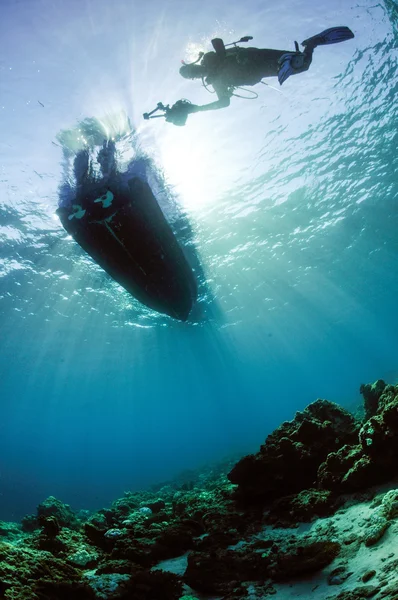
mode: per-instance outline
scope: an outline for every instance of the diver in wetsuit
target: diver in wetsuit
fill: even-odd
[[[244,48],[237,46],[235,42],[232,48],[226,48],[223,41],[219,37],[212,40],[214,51],[202,54],[196,62],[191,64],[184,64],[180,69],[180,74],[187,79],[201,79],[206,87],[211,84],[219,100],[201,106],[195,105],[187,102],[185,109],[187,114],[223,108],[229,106],[231,97],[236,87],[257,85],[264,78],[277,76],[281,86],[291,75],[305,72],[311,64],[314,49],[320,45],[327,45],[341,42],[353,38],[355,34],[347,27],[343,26],[328,29],[302,42],[303,52],[300,51],[297,42],[295,42],[295,52],[283,50],[265,49],[260,49],[253,47]],[[247,42],[251,37],[240,39]]]

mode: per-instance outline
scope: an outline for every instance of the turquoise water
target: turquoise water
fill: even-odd
[[[0,432],[0,519],[19,518],[51,493],[76,507],[101,507],[126,489],[135,489],[228,455],[254,451],[274,427],[319,396],[352,407],[359,399],[359,384],[379,378],[397,381],[397,157],[397,8],[395,3],[347,2],[312,3],[289,0],[274,8],[250,0],[246,3],[204,2],[192,8],[178,0],[164,4],[54,2],[33,0],[19,3],[5,2],[0,27],[3,51],[0,61],[0,240],[1,395]],[[218,305],[208,320],[181,324],[144,308],[102,273],[64,232],[55,214],[64,169],[57,134],[88,117],[102,118],[123,111],[132,121],[141,147],[162,170],[173,200],[187,213],[211,295]],[[338,23],[350,26],[356,36],[351,42],[316,49],[310,71],[290,79],[280,89],[276,80],[268,80],[275,89],[259,85],[257,100],[233,99],[229,109],[191,116],[183,129],[158,121],[144,122],[141,115],[161,101],[171,103],[183,96],[201,105],[212,100],[199,83],[183,80],[178,74],[181,58],[191,59],[217,35],[229,41],[250,34],[258,47],[283,48]],[[130,147],[120,146],[122,159],[129,160]]]

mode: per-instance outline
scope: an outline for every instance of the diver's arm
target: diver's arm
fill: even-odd
[[[197,107],[199,108],[194,112],[201,111],[199,112],[205,111],[216,110],[230,106],[230,98],[232,94],[229,87],[219,81],[211,83],[218,98],[218,100],[214,102]]]
[[[200,105],[195,105],[195,109],[191,111],[193,112],[202,112],[206,111],[215,110],[227,107],[230,105],[230,98],[227,96],[221,96],[217,101],[207,104],[199,106]]]

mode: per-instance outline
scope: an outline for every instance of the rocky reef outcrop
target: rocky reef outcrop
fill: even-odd
[[[238,486],[234,497],[244,505],[259,503],[263,505],[268,504],[275,499],[296,493],[309,488],[316,487],[318,469],[330,453],[338,451],[345,444],[355,444],[358,440],[359,425],[351,414],[334,403],[323,400],[318,400],[296,414],[294,420],[284,423],[269,435],[257,454],[246,456],[237,463],[228,475],[229,480]]]
[[[380,379],[373,384],[361,385],[360,390],[364,397],[365,419],[359,422],[349,413],[335,404],[324,400],[318,400],[296,415],[293,421],[284,423],[268,437],[258,453],[242,458],[228,474],[230,481],[237,485],[235,497],[243,506],[258,503],[267,507],[277,498],[281,507],[287,504],[286,497],[291,497],[291,510],[297,514],[297,505],[303,505],[303,500],[311,496],[315,514],[321,514],[325,507],[325,495],[318,490],[330,491],[329,499],[333,501],[336,495],[357,491],[387,480],[397,474],[398,438],[398,386],[387,385]],[[301,497],[293,498],[294,494],[305,492]],[[317,489],[317,493],[309,493],[308,489]],[[323,502],[318,502],[322,496]]]
[[[362,385],[360,389],[364,396],[366,417],[360,426],[356,443],[344,445],[336,451],[329,453],[323,464],[319,467],[317,480],[320,487],[332,490],[335,494],[339,494],[361,490],[388,480],[397,475],[398,438],[398,386],[386,385],[381,379],[371,385]]]
[[[224,600],[241,600],[245,598],[264,598],[276,594],[279,585],[323,571],[328,586],[344,586],[352,575],[347,565],[350,557],[362,546],[376,548],[398,528],[395,524],[398,514],[398,491],[394,489],[375,496],[371,504],[369,487],[387,481],[398,475],[398,387],[379,382],[360,386],[364,399],[364,417],[360,420],[332,402],[317,400],[269,435],[258,452],[216,470],[189,474],[189,480],[170,482],[148,491],[126,493],[109,507],[92,513],[82,510],[78,513],[52,496],[38,506],[36,514],[25,517],[20,524],[0,522],[0,598],[7,600],[130,600],[196,600],[195,592],[216,595]],[[378,577],[378,585],[384,587],[380,597],[389,597],[384,592],[391,587],[387,566],[380,562],[379,572],[371,565],[359,576],[363,584],[329,596],[334,599],[370,597],[379,590],[372,579]],[[369,503],[342,526],[340,517],[366,498]],[[360,525],[352,529],[356,518]],[[395,568],[391,557],[389,569]]]

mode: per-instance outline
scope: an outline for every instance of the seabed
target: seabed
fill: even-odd
[[[328,400],[317,400],[269,435],[258,453],[193,472],[145,491],[127,492],[109,507],[93,512],[82,510],[76,512],[55,497],[49,497],[37,507],[36,514],[24,517],[21,523],[0,522],[0,597],[9,600],[196,600],[257,600],[275,597],[282,600],[315,598],[321,600],[398,599],[398,454],[398,387],[380,381],[360,387],[365,405],[354,415]]]

